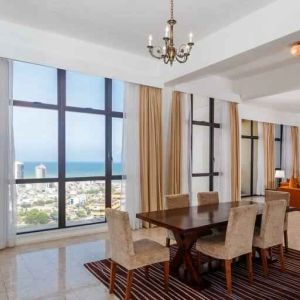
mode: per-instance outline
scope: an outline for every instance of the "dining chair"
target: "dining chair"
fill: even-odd
[[[166,209],[171,209],[180,208],[189,207],[189,194],[175,194],[173,195],[166,195]],[[166,242],[166,246],[169,247],[170,247],[170,242],[171,240],[175,240],[175,238],[172,231],[168,230],[167,233]]]
[[[197,196],[198,204],[199,206],[213,204],[218,204],[219,202],[219,196],[218,192],[200,192],[196,194],[198,195]]]
[[[265,193],[265,201],[282,200],[286,200],[287,202],[287,206],[289,206],[290,200],[290,194],[289,192],[275,191],[270,190],[266,190]],[[288,249],[288,212],[286,212],[284,224],[284,238],[285,250],[287,253]]]
[[[284,260],[282,240],[282,234],[283,230],[287,204],[286,200],[280,200],[276,201],[270,201],[265,203],[265,205],[260,229],[254,233],[253,246],[255,248],[259,248],[261,256],[263,268],[264,276],[267,277],[269,272],[268,268],[267,253],[269,249],[275,246],[279,246],[281,270],[284,271]]]
[[[230,210],[227,228],[225,234],[208,236],[198,239],[196,245],[196,250],[200,253],[216,259],[224,260],[226,281],[228,294],[232,294],[232,276],[231,265],[233,259],[243,255],[247,255],[247,265],[249,281],[251,284],[253,281],[252,252],[252,248],[253,236],[257,211],[257,205],[254,204],[250,205],[244,205],[232,208]],[[201,261],[201,254],[199,258]]]
[[[132,280],[133,282],[133,270],[144,267],[146,277],[148,277],[148,266],[157,263],[163,263],[164,269],[164,280],[165,290],[168,291],[169,279],[169,264],[170,254],[169,249],[154,241],[147,239],[142,239],[137,241],[133,241],[129,220],[128,212],[123,212],[109,208],[105,209],[107,220],[111,251],[111,268],[109,292],[113,294],[114,290],[117,267],[118,265],[122,266],[128,270],[127,277],[127,282],[125,296],[126,300],[130,299]]]

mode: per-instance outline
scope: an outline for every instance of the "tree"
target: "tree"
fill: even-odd
[[[47,213],[43,212],[44,211],[40,211],[37,209],[33,209],[29,211],[25,214],[24,222],[27,224],[47,224],[49,220]]]

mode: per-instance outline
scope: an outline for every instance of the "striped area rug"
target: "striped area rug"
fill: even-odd
[[[155,300],[166,299],[190,300],[227,299],[253,299],[266,300],[275,299],[300,300],[300,252],[295,250],[290,249],[288,253],[285,253],[285,260],[286,272],[282,274],[278,261],[270,265],[270,277],[265,279],[262,275],[262,269],[260,263],[254,263],[254,281],[253,285],[249,285],[247,275],[247,270],[245,265],[241,263],[234,264],[233,269],[233,293],[232,297],[228,297],[226,290],[225,277],[223,271],[217,271],[204,275],[204,278],[208,280],[212,283],[211,287],[200,292],[193,289],[180,281],[176,278],[171,276],[169,293],[165,294],[163,282],[163,270],[160,264],[153,265],[149,269],[149,280],[146,280],[143,269],[135,270],[132,288],[132,299],[148,300],[149,299]],[[97,278],[105,285],[109,286],[110,268],[110,260],[107,259],[99,261],[87,263],[84,266]],[[120,299],[124,298],[126,283],[126,270],[118,266],[115,289],[115,293]],[[176,246],[171,246],[171,256],[173,256],[176,250]],[[274,259],[278,255],[274,250]]]

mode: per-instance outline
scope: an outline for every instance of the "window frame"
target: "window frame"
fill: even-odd
[[[116,175],[112,175],[112,164],[113,160],[112,153],[112,118],[123,118],[123,112],[112,111],[112,79],[108,78],[105,78],[105,106],[103,110],[90,108],[85,108],[69,106],[66,105],[66,70],[61,69],[57,69],[57,104],[48,104],[40,102],[33,102],[13,99],[13,107],[26,107],[36,109],[54,110],[58,112],[58,177],[52,178],[15,179],[15,184],[38,183],[49,183],[53,182],[58,183],[58,226],[54,228],[49,228],[17,232],[18,235],[36,232],[38,232],[90,225],[97,224],[106,223],[106,217],[104,221],[91,222],[79,224],[75,224],[66,226],[66,182],[83,181],[105,181],[105,207],[111,207],[111,201],[112,197],[111,193],[113,180],[123,180],[123,174]],[[104,115],[105,119],[105,176],[74,177],[66,177],[66,112],[74,112],[91,114]]]
[[[215,161],[214,154],[214,131],[217,127],[218,129],[222,128],[220,123],[215,123],[214,120],[215,109],[214,103],[215,105],[215,99],[213,98],[209,98],[209,121],[202,121],[194,120],[193,107],[193,94],[191,94],[191,147],[192,159],[193,157],[193,126],[195,125],[200,126],[204,126],[209,127],[209,168],[208,172],[194,173],[192,171],[192,177],[209,177],[209,191],[213,191],[214,189],[214,178],[215,176],[219,176],[219,172],[214,171],[214,159]],[[192,164],[193,166],[193,161]]]
[[[280,155],[279,153],[280,157],[279,159],[280,161],[280,165],[278,169],[275,165],[275,172],[277,170],[281,170],[282,166],[282,161],[283,145],[283,126],[281,123],[280,125],[278,124],[274,124],[276,125],[274,126],[279,125],[280,127],[280,137],[278,138],[275,137],[275,150],[276,148],[276,143],[279,142],[280,144]],[[275,158],[275,163],[276,165],[276,156]]]

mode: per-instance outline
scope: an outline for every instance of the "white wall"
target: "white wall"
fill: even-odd
[[[13,59],[71,70],[78,71],[89,74],[112,78],[140,84],[162,87],[162,81],[159,75],[159,62],[150,58],[146,58],[126,52],[75,39],[49,32],[35,29],[25,26],[15,24],[10,22],[0,21],[0,57]]]
[[[296,126],[300,126],[300,115],[297,113],[292,113],[275,110],[273,110],[266,108],[261,107],[258,105],[254,105],[242,103],[239,106],[240,118],[262,122],[270,122],[270,123],[287,125]]]

